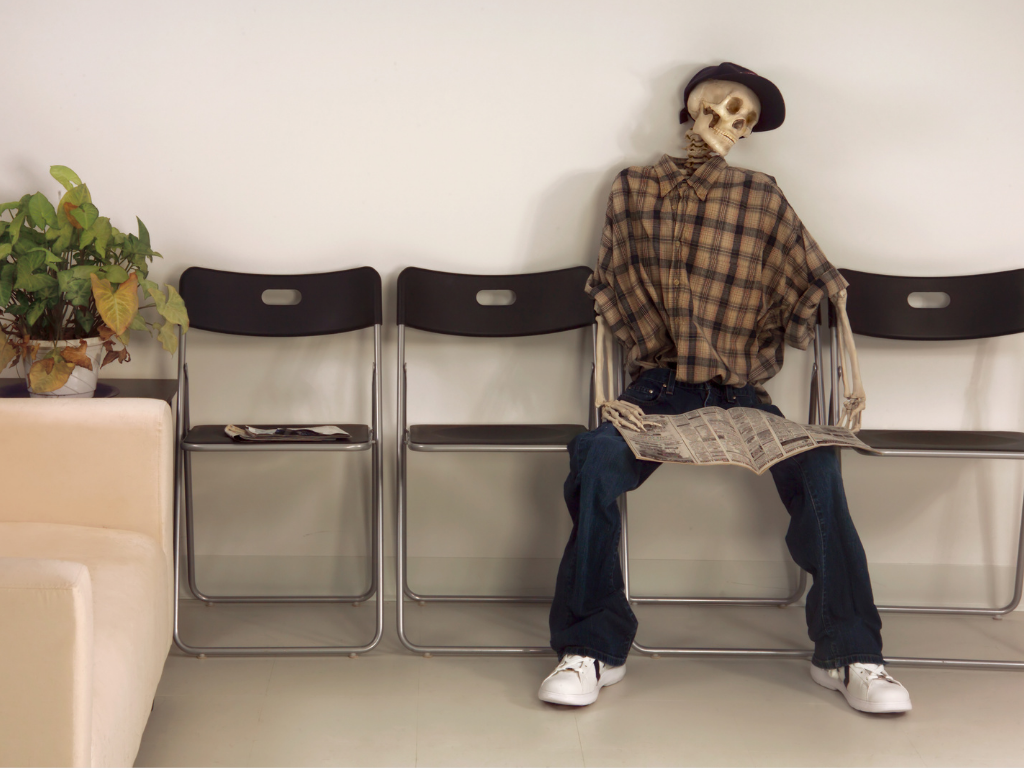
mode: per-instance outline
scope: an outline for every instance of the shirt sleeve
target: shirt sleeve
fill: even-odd
[[[629,271],[629,246],[627,201],[628,187],[624,171],[614,181],[608,202],[600,249],[595,270],[586,283],[585,290],[595,301],[595,309],[604,318],[615,337],[629,349],[635,346],[636,342],[623,314],[624,308],[620,304],[616,286],[620,281],[616,278]]]
[[[786,343],[802,351],[814,339],[816,313],[823,298],[835,296],[849,284],[829,261],[779,190],[778,224],[769,240],[770,246],[764,266],[768,295],[772,308],[776,310]]]

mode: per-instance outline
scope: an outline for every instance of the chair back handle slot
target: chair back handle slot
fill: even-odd
[[[951,300],[949,294],[945,292],[933,292],[919,291],[910,293],[907,297],[907,301],[910,306],[916,309],[942,309],[948,307]]]
[[[272,306],[291,306],[298,305],[302,300],[302,295],[300,291],[292,289],[268,289],[263,292],[261,297],[264,304]]]
[[[509,306],[515,303],[516,299],[515,291],[507,290],[495,289],[497,290],[481,290],[476,295],[477,303],[483,306]]]

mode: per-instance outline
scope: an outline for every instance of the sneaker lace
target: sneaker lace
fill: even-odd
[[[899,685],[899,683],[887,673],[883,665],[865,664],[861,664],[860,667],[866,671],[865,681],[870,684],[873,680],[880,680]]]
[[[586,657],[580,656],[568,655],[560,661],[555,670],[555,673],[566,671],[574,671],[578,674],[582,671],[588,660]]]

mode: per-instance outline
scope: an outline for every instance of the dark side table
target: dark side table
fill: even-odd
[[[99,382],[97,386],[96,397],[128,397],[160,399],[171,405],[171,401],[177,390],[177,379],[147,379],[119,378]],[[19,379],[8,379],[0,378],[0,398],[25,398],[29,396],[27,388],[23,380]]]

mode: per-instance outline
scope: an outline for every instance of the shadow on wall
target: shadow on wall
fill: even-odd
[[[650,79],[648,104],[635,115],[614,111],[615,100],[611,99],[608,120],[622,125],[617,135],[622,158],[599,170],[579,171],[565,175],[543,193],[539,200],[529,232],[521,250],[525,254],[524,271],[539,271],[581,264],[592,267],[597,259],[609,190],[616,175],[626,166],[654,164],[663,153],[677,154],[681,151],[687,126],[678,124],[678,112],[682,103],[682,94],[688,80],[703,65],[679,63]]]

